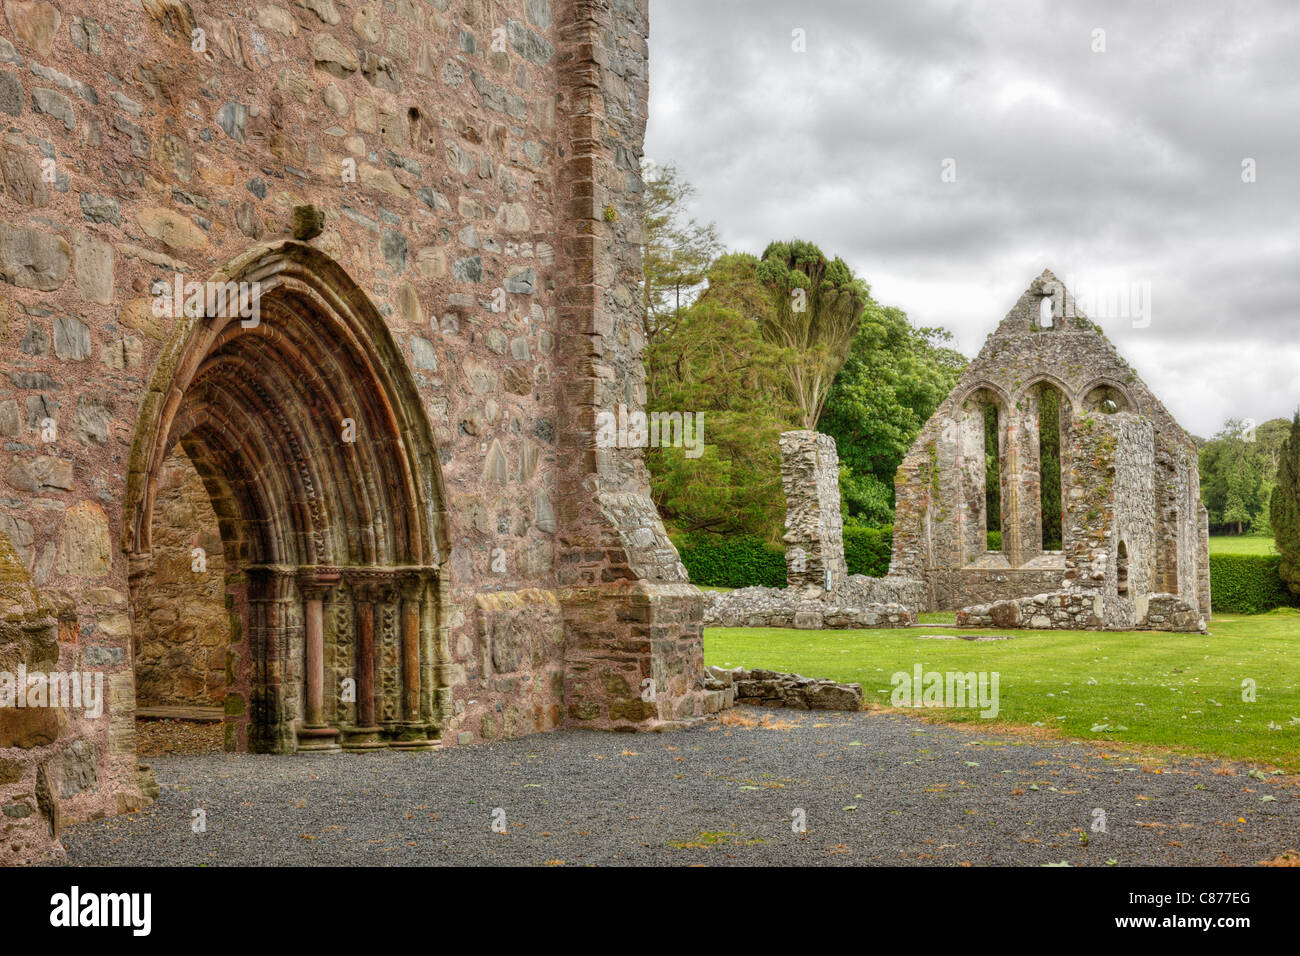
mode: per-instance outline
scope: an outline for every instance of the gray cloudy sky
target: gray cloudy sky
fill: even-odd
[[[947,326],[970,356],[1043,267],[1074,286],[1108,295],[1150,288],[1150,319],[1091,314],[1188,430],[1207,437],[1228,417],[1287,417],[1300,402],[1300,3],[1280,2],[951,3],[922,0],[651,0],[651,103],[645,155],[658,163],[674,161],[697,189],[692,215],[717,222],[726,245],[758,254],[769,239],[801,237],[841,256],[869,282],[878,301],[905,309],[916,324]],[[941,163],[955,159],[956,182],[941,182]],[[1241,181],[1245,158],[1256,161],[1257,182]],[[791,50],[795,29],[806,31],[806,53]],[[1092,52],[1098,28],[1104,30],[1105,52]]]

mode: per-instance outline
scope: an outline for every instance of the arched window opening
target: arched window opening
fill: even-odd
[[[1044,552],[1059,552],[1063,547],[1063,512],[1061,448],[1063,401],[1059,392],[1051,386],[1043,386],[1039,392],[1039,409],[1038,422],[1039,432],[1041,547]]]
[[[1045,295],[1039,301],[1039,329],[1052,329],[1056,328],[1056,297],[1053,295]]]
[[[1000,443],[1000,418],[997,406],[993,404],[986,404],[983,411],[984,424],[986,545],[988,552],[998,552],[1002,550],[1002,520],[1001,509],[1002,489]]]
[[[1104,414],[1114,414],[1120,412],[1128,412],[1133,410],[1132,403],[1122,390],[1108,383],[1095,386],[1084,397],[1083,405],[1086,410],[1100,412]]]
[[[1117,594],[1122,595],[1127,595],[1129,591],[1129,559],[1128,550],[1125,542],[1121,541],[1118,546],[1117,569]]]
[[[1038,325],[1040,329],[1053,329],[1055,324],[1054,311],[1054,297],[1049,295],[1044,297],[1040,300],[1040,304],[1038,320]]]

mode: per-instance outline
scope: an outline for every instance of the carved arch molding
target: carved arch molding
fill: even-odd
[[[202,477],[217,516],[229,575],[226,589],[235,631],[227,673],[227,747],[264,752],[388,747],[429,748],[439,737],[449,697],[441,664],[446,663],[445,583],[439,569],[448,550],[443,485],[431,431],[407,364],[374,305],[337,262],[304,243],[281,241],[255,246],[212,276],[196,314],[182,316],[161,356],[142,404],[128,471],[122,545],[130,561],[132,590],[138,588],[152,562],[151,524],[160,471],[170,449],[180,443]]]

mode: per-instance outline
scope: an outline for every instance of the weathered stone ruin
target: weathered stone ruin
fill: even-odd
[[[834,439],[821,433],[803,430],[783,433],[780,437],[783,488],[787,503],[785,531],[787,582],[786,588],[753,587],[705,594],[704,619],[705,626],[798,628],[802,629],[899,627],[915,623],[920,583],[892,573],[884,578],[848,574],[844,553],[838,477],[839,465]]]
[[[1017,302],[924,428],[899,470],[891,571],[922,581],[922,611],[957,610],[958,624],[1024,628],[1202,630],[1210,613],[1207,512],[1200,499],[1197,447],[1095,325],[1079,312],[1071,295],[1053,274],[1045,270]],[[1060,472],[1059,514],[1044,514],[1055,497],[1044,494],[1043,476]],[[1048,468],[1044,448],[1059,446],[1059,468]],[[1000,513],[999,527],[990,527],[991,501]],[[1059,528],[1060,541],[1048,540],[1048,528]],[[987,470],[986,454],[998,463]]]
[[[137,703],[221,706],[229,748],[265,751],[445,747],[568,726],[649,730],[701,715],[719,703],[703,680],[700,600],[654,512],[641,449],[596,447],[596,415],[644,403],[643,320],[637,306],[642,225],[640,167],[647,94],[647,3],[574,0],[271,0],[249,4],[176,0],[5,0],[0,27],[0,354],[0,533],[6,576],[23,595],[8,601],[0,670],[24,663],[105,677],[104,714],[62,710],[0,715],[0,861],[31,859],[51,850],[55,826],[139,805],[149,797],[137,769],[133,720]]]
[[[760,669],[746,670],[740,667],[730,670],[718,667],[709,667],[706,687],[724,695],[723,706],[729,707],[735,704],[765,707],[781,707],[803,710],[830,710],[861,711],[863,704],[863,689],[858,683],[844,684],[825,679],[808,678],[803,676]]]
[[[782,434],[783,486],[787,500],[787,586],[783,589],[755,587],[705,595],[705,626],[863,629],[914,624],[918,611],[956,611],[958,626],[1203,631],[1210,612],[1207,512],[1200,499],[1197,447],[1052,274],[1046,271],[1026,291],[925,426],[899,470],[891,568],[884,579],[846,574],[839,507],[838,457],[831,437],[807,431]],[[1060,499],[1044,495],[1043,474],[1060,474]],[[1055,469],[1045,470],[1044,456],[1059,448]],[[989,488],[989,454],[994,459],[997,488]],[[998,527],[990,527],[990,500],[997,502]],[[1056,518],[1043,512],[1056,499],[1061,503]],[[1059,529],[1060,543],[1046,539],[1051,527]]]

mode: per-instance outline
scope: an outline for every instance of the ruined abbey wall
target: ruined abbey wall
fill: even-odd
[[[33,748],[24,728],[2,725],[1,821],[28,820],[18,856],[43,853],[37,833],[54,827],[50,799],[36,800],[37,780],[75,747],[83,770],[55,801],[63,822],[115,812],[145,800],[134,754],[135,652],[169,623],[142,591],[170,572],[156,563],[186,538],[149,540],[169,499],[162,460],[181,441],[214,505],[221,540],[200,587],[234,613],[225,687],[203,689],[224,702],[229,745],[268,750],[327,744],[363,716],[341,685],[372,668],[374,732],[356,736],[357,745],[450,746],[568,725],[643,729],[701,712],[700,602],[653,508],[640,449],[595,447],[596,412],[644,405],[643,322],[637,305],[648,29],[646,0],[304,0],[244,4],[218,0],[5,0],[0,28],[0,349],[5,359],[0,388],[0,529],[60,634],[33,658],[106,675],[107,712],[94,720],[60,710],[57,738]],[[228,316],[159,314],[157,288],[213,277],[261,281],[269,290],[259,328],[247,332]],[[146,663],[165,667],[153,641]]]
[[[1021,297],[920,433],[895,479],[897,503],[891,571],[925,582],[924,609],[953,610],[979,605],[970,621],[986,616],[988,606],[1066,589],[1098,590],[1104,600],[1094,614],[1091,599],[1070,611],[1071,624],[1086,626],[1144,627],[1146,606],[1158,594],[1160,607],[1181,606],[1180,622],[1195,621],[1210,615],[1207,525],[1200,497],[1196,445],[1050,272],[1044,272]],[[1040,430],[1043,398],[1050,389],[1060,398],[1061,549],[1044,548]],[[989,549],[985,462],[985,407],[997,409],[1002,548]],[[1117,574],[1121,543],[1126,553],[1127,590],[1121,594]]]

